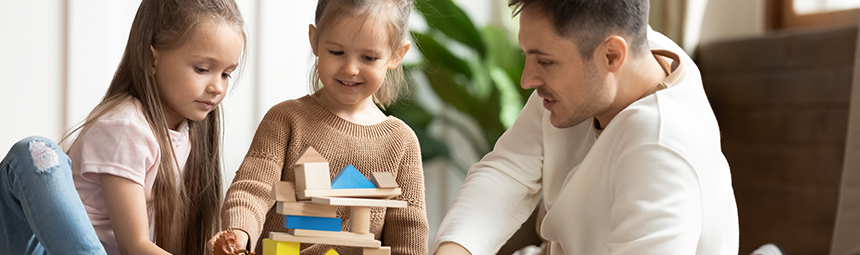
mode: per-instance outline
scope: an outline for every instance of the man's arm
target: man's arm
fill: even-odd
[[[488,154],[478,163],[471,168],[465,182],[440,226],[431,249],[436,254],[457,254],[445,252],[451,249],[467,249],[473,254],[491,254],[498,250],[530,214],[538,201],[541,190],[541,172],[543,156],[542,113],[541,99],[534,92],[512,127],[506,131],[498,141],[493,151]],[[444,247],[439,245],[448,242]]]

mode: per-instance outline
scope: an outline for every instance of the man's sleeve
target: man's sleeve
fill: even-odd
[[[456,242],[474,254],[494,254],[520,226],[530,214],[538,201],[541,190],[541,170],[543,157],[542,112],[542,99],[533,92],[526,105],[511,128],[506,131],[497,142],[493,151],[489,153],[478,163],[472,166],[462,187],[441,224],[431,248],[431,255],[442,242]]]
[[[697,173],[688,160],[671,148],[656,144],[647,144],[633,147],[622,153],[612,171],[611,183],[614,200],[610,215],[611,231],[608,237],[607,246],[611,254],[695,254],[699,236],[702,230],[702,196]]]

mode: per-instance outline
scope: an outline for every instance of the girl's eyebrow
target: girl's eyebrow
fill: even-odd
[[[208,56],[198,55],[194,55],[191,57],[198,59],[203,59],[207,61],[216,64],[220,62],[216,59],[218,58]]]
[[[344,46],[340,44],[330,40],[326,40],[325,43],[334,45],[341,48],[345,48]],[[375,50],[369,49],[361,49],[361,51],[365,52],[369,52],[374,54],[378,54],[379,52]]]
[[[217,65],[220,63],[217,58],[213,57],[198,55],[193,55],[192,57],[194,58],[203,59],[213,64]],[[238,67],[238,63],[233,63],[232,65],[228,66],[228,69]]]

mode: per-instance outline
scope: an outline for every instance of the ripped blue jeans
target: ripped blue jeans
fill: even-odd
[[[42,137],[29,137],[14,144],[0,165],[0,254],[106,254],[92,226],[74,185],[69,158],[53,141]]]

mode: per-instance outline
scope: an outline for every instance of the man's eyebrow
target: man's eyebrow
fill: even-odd
[[[531,54],[538,55],[550,55],[546,53],[536,49],[530,49],[526,51],[526,54],[533,55]]]

